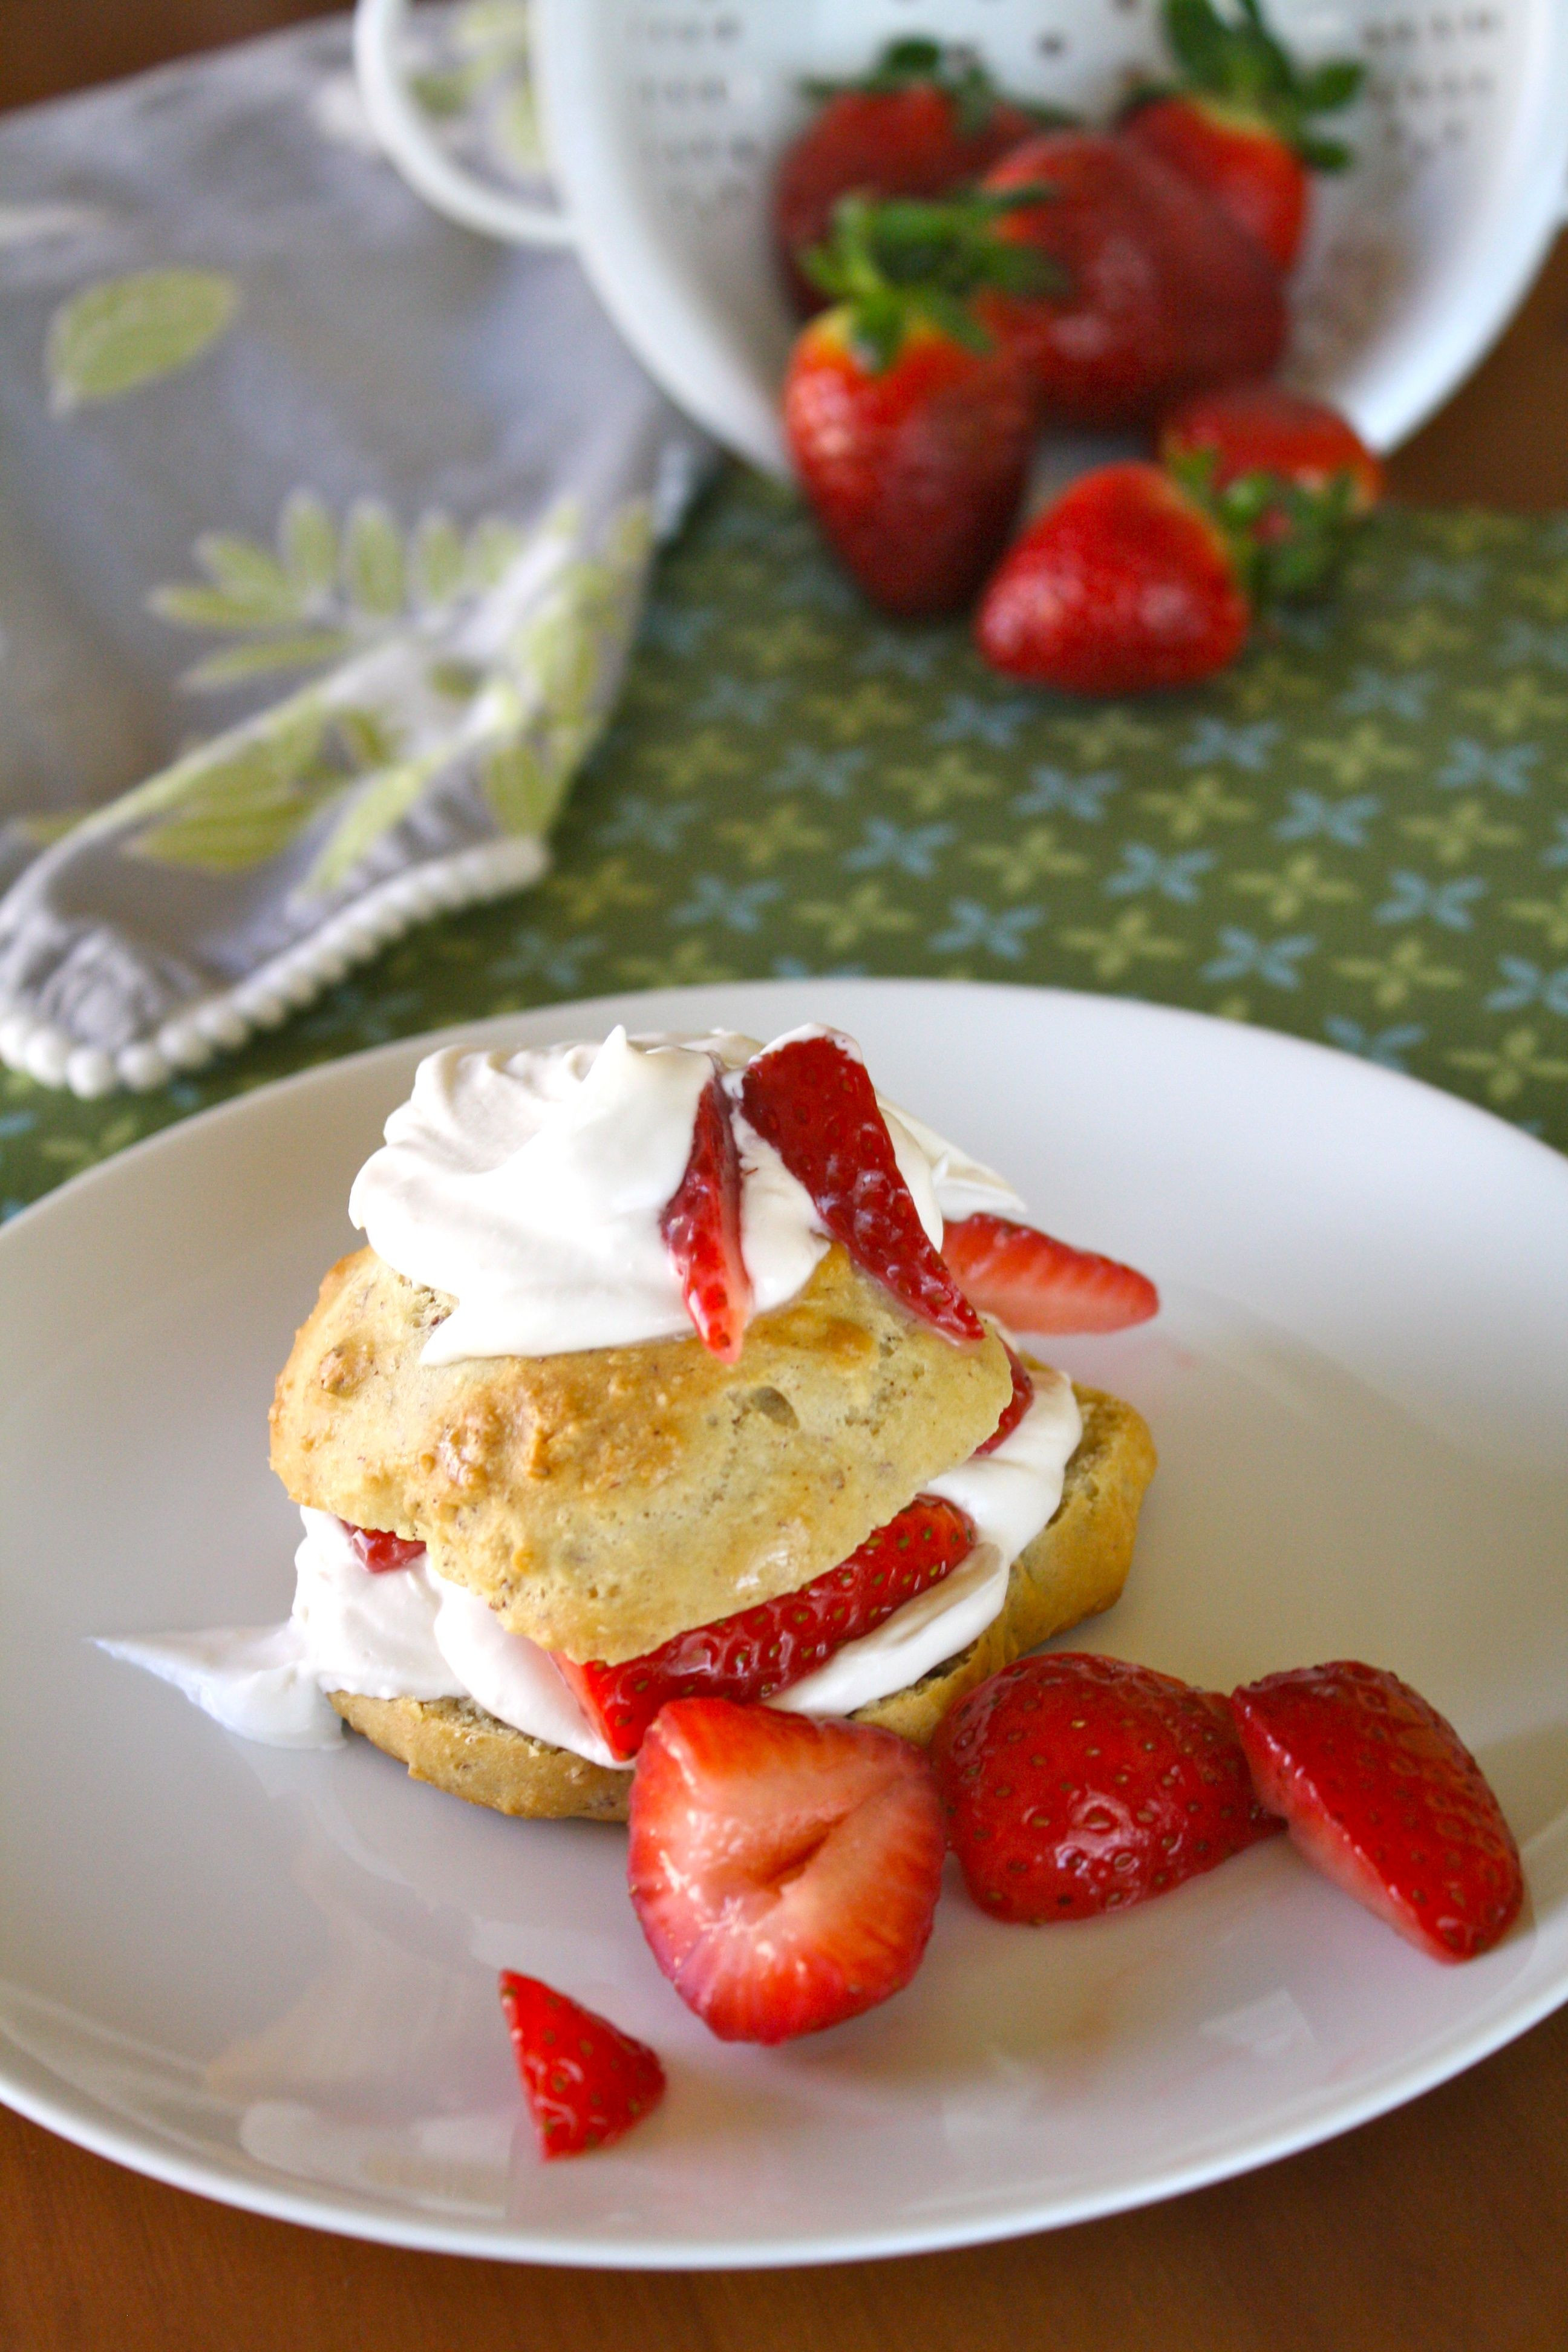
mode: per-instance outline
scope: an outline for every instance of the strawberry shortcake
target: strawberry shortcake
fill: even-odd
[[[625,1818],[631,1766],[665,1704],[710,1696],[881,1726],[923,1745],[954,1701],[1024,1650],[1117,1599],[1154,1454],[1138,1414],[1026,1355],[1017,1334],[1115,1328],[1155,1310],[1143,1277],[1037,1234],[1004,1181],[879,1096],[852,1041],[816,1027],[763,1045],[741,1036],[610,1036],[601,1044],[429,1055],[350,1197],[367,1245],[330,1271],[276,1386],[271,1460],[304,1519],[294,1612],[283,1626],[111,1645],[178,1684],[233,1729],[293,1746],[339,1739],[345,1721],[436,1786],[515,1815]]]

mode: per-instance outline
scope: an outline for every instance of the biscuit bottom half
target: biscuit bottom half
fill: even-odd
[[[1052,1519],[1014,1562],[1005,1605],[991,1625],[959,1654],[939,1664],[918,1681],[858,1710],[853,1720],[877,1724],[925,1746],[950,1708],[979,1683],[1046,1639],[1111,1606],[1121,1594],[1130,1567],[1142,1500],[1156,1465],[1148,1428],[1132,1407],[1111,1395],[1074,1384],[1085,1426],[1068,1467],[1062,1499]],[[517,1730],[467,1699],[371,1698],[339,1691],[329,1696],[346,1723],[406,1766],[412,1778],[514,1817],[626,1820],[630,1771],[610,1769]]]

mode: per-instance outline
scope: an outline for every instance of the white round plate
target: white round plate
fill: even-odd
[[[599,2266],[752,2265],[852,2257],[986,2240],[1140,2203],[1264,2162],[1393,2105],[1481,2057],[1568,1995],[1568,1163],[1510,1128],[1414,1083],[1283,1037],[1128,1002],[949,984],[846,981],[733,986],[552,1008],[472,1032],[490,1044],[722,1022],[764,1036],[812,1018],[858,1034],[883,1088],[1012,1176],[1047,1227],[1142,1264],[1163,1286],[1163,1317],[1135,1333],[1061,1347],[1061,1360],[1138,1402],[1162,1450],[1127,1598],[1078,1638],[1220,1688],[1282,1665],[1355,1654],[1403,1673],[1453,1718],[1490,1774],[1524,1848],[1531,1906],[1500,1949],[1463,1969],[1424,1959],[1273,1841],[1161,1901],[1103,1921],[1031,1931],[986,1921],[953,1881],[915,1985],[854,2024],[771,2053],[712,2041],[658,1975],[625,1896],[621,1833],[585,1824],[514,1824],[419,1786],[367,1745],[296,1755],[244,1744],[88,1637],[283,1616],[298,1522],[266,1467],[266,1411],[274,1374],[327,1264],[353,1244],[346,1192],[426,1045],[403,1043],[249,1096],[131,1150],[29,1211],[0,1234],[0,2096],[65,2136],[153,2175],[263,2212],[412,2246]],[[543,1976],[658,2046],[671,2078],[665,2106],[618,2148],[576,2163],[541,2164],[518,2095],[494,1980],[506,1965]]]

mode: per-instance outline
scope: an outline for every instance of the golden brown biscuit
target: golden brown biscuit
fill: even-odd
[[[1120,1596],[1130,1565],[1142,1497],[1156,1465],[1147,1426],[1133,1408],[1113,1396],[1079,1387],[1085,1430],[1068,1465],[1061,1503],[1054,1517],[1015,1562],[1002,1614],[963,1654],[935,1667],[916,1684],[858,1710],[854,1719],[883,1726],[925,1746],[948,1709],[980,1682],[1052,1634],[1110,1607]],[[337,1691],[331,1701],[346,1722],[406,1764],[412,1777],[510,1815],[625,1820],[629,1777],[518,1732],[468,1700],[369,1699]]]
[[[436,1570],[481,1594],[509,1630],[578,1659],[616,1662],[649,1652],[676,1633],[797,1588],[840,1563],[931,1478],[965,1459],[995,1426],[1012,1390],[1006,1354],[995,1336],[959,1348],[914,1318],[835,1245],[795,1299],[751,1323],[739,1364],[726,1366],[691,1337],[539,1358],[493,1358],[426,1368],[419,1351],[449,1302],[400,1276],[367,1248],[331,1269],[279,1381],[272,1412],[272,1465],[295,1501],[426,1543]]]

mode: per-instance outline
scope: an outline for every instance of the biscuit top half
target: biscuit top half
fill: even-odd
[[[725,1363],[689,1336],[553,1354],[421,1361],[427,1340],[453,1307],[450,1298],[404,1277],[367,1247],[333,1266],[279,1376],[271,1414],[273,1467],[296,1502],[426,1543],[437,1572],[479,1593],[509,1630],[575,1659],[616,1662],[649,1652],[676,1634],[795,1589],[837,1565],[935,1476],[963,1461],[994,1429],[1013,1391],[1007,1352],[994,1333],[961,1348],[913,1316],[835,1244],[795,1297],[750,1322],[738,1362]]]

